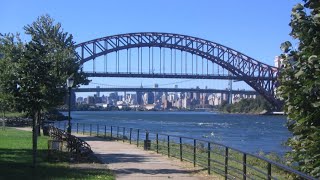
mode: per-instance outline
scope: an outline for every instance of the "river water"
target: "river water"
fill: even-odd
[[[292,135],[285,126],[286,120],[285,116],[244,115],[236,114],[224,114],[208,112],[152,112],[130,111],[126,112],[118,111],[75,111],[71,113],[72,118],[72,123],[83,123],[100,124],[110,126],[121,126],[131,128],[147,129],[149,131],[183,136],[212,141],[224,144],[228,146],[236,148],[246,152],[255,153],[262,151],[266,153],[274,152],[281,155],[290,150],[282,144]]]

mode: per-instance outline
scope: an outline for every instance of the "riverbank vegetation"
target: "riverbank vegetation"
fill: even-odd
[[[247,99],[243,99],[238,102],[232,104],[228,104],[225,100],[218,108],[219,110],[226,113],[244,113],[255,114],[259,114],[262,112],[270,112],[272,109],[272,105],[262,97],[260,96],[255,97],[257,98]]]
[[[84,161],[76,164],[69,162],[68,154],[60,153],[52,154],[48,156],[47,144],[48,138],[47,136],[42,136],[38,138],[38,161],[39,163],[36,169],[32,168],[32,132],[18,130],[11,128],[7,128],[4,130],[0,130],[0,179],[28,179],[32,180],[43,179],[106,179],[110,180],[115,179],[113,175],[108,169],[94,168],[99,166],[99,163],[89,160]]]

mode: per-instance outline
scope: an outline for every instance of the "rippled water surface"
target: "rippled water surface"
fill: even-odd
[[[72,112],[72,123],[87,123],[129,127],[133,128],[146,129],[150,131],[190,137],[218,142],[247,152],[256,153],[263,150],[265,153],[274,152],[282,154],[289,150],[282,145],[291,135],[285,125],[287,119],[283,116],[271,116],[253,115],[223,114],[207,112],[136,112],[132,111],[126,112],[120,112],[114,111],[110,112],[94,111],[96,112],[79,111],[77,112]]]

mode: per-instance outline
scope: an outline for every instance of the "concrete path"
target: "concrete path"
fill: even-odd
[[[199,168],[195,168],[189,163],[185,163],[173,158],[169,158],[166,156],[156,153],[152,151],[145,151],[139,148],[132,144],[124,143],[121,141],[113,141],[91,136],[79,134],[72,134],[86,141],[90,145],[93,152],[103,163],[107,164],[107,167],[115,173],[117,180],[161,180],[165,179],[188,180],[203,180],[220,179],[222,177],[208,176],[206,172]],[[15,128],[17,129],[30,131],[33,129],[24,127],[25,128]]]
[[[110,141],[95,137],[91,137],[79,134],[76,134],[77,137],[81,138],[87,142],[91,147],[94,153],[100,160],[108,165],[108,168],[112,170],[116,175],[116,179],[123,180],[123,179],[138,180],[151,179],[155,180],[166,179],[197,180],[211,179],[215,179],[213,176],[209,177],[206,175],[197,173],[202,170],[192,168],[191,167],[187,168],[184,163],[181,163],[165,156],[161,155],[151,151],[145,151],[133,145],[126,143],[115,141]]]

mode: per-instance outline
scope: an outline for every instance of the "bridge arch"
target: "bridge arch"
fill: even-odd
[[[132,48],[153,47],[166,48],[179,50],[199,56],[218,65],[232,73],[235,76],[244,81],[259,93],[278,109],[282,105],[275,95],[275,91],[277,80],[278,69],[274,67],[258,61],[244,54],[233,49],[214,42],[199,38],[185,35],[169,33],[149,32],[143,32],[141,33],[133,33],[113,35],[100,38],[81,43],[76,45],[76,49],[78,53],[77,56],[81,64],[107,54],[118,51]]]

